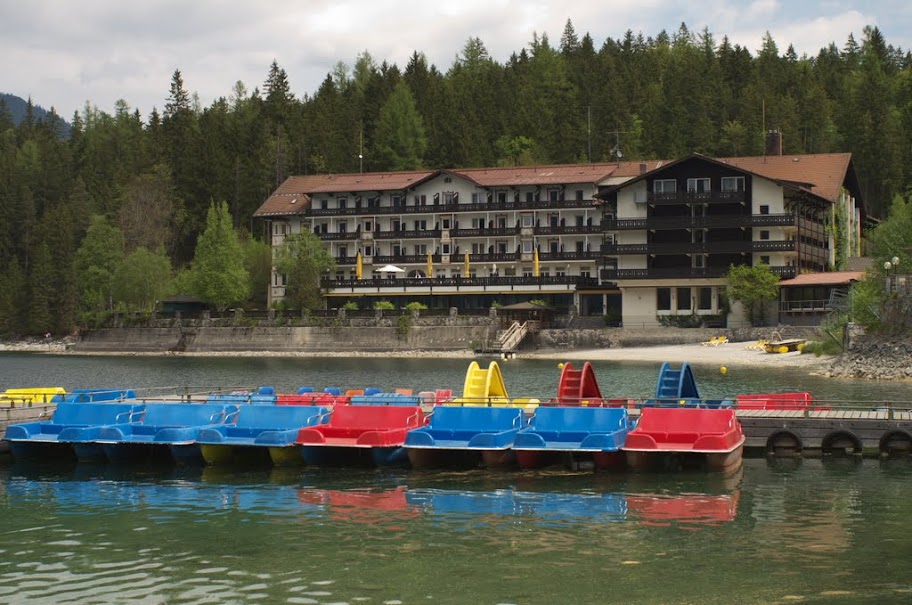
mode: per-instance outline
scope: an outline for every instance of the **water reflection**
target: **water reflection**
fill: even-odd
[[[738,508],[740,475],[718,479],[710,492],[687,491],[675,493],[674,483],[659,491],[644,491],[653,481],[635,478],[597,480],[599,475],[562,474],[514,475],[473,472],[442,474],[432,478],[421,474],[359,472],[347,478],[321,470],[279,468],[239,472],[211,466],[199,469],[175,467],[128,468],[116,465],[80,464],[66,470],[19,463],[12,465],[2,491],[20,505],[53,506],[59,515],[94,515],[126,510],[144,510],[156,523],[170,522],[174,515],[218,516],[236,512],[258,515],[302,516],[327,520],[371,524],[401,529],[403,523],[424,516],[454,527],[489,522],[520,520],[546,525],[602,524],[630,521],[668,525],[674,522],[690,525],[734,521]]]

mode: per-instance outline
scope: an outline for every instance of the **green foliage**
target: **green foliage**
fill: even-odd
[[[113,294],[116,301],[123,304],[128,310],[151,313],[159,302],[171,289],[172,272],[169,258],[162,252],[151,252],[144,248],[139,248],[126,257],[115,272],[113,283]]]
[[[359,307],[358,308],[358,303],[354,301],[349,301],[344,304],[342,308],[346,310],[347,311],[357,311]]]
[[[244,259],[244,265],[249,277],[249,291],[255,303],[266,304],[267,291],[270,284],[273,258],[271,246],[261,241],[248,237],[242,244]]]
[[[726,293],[730,300],[739,302],[745,307],[750,321],[754,325],[764,319],[764,309],[767,304],[778,299],[779,291],[779,279],[766,264],[761,264],[751,267],[745,265],[737,266],[731,266],[726,277],[727,288]]]
[[[202,299],[213,304],[220,310],[226,309],[230,304],[245,300],[249,293],[249,275],[244,266],[244,254],[233,226],[226,202],[219,202],[211,205],[207,214],[206,229],[199,238],[191,269],[194,293]]]
[[[114,273],[123,259],[124,251],[124,240],[121,231],[110,224],[104,216],[95,215],[91,219],[86,235],[76,253],[74,261],[74,269],[79,290],[82,312],[92,315],[102,311],[113,311],[113,301],[112,290]]]
[[[397,322],[397,338],[401,340],[407,340],[412,328],[412,316],[409,314],[399,315]]]
[[[314,310],[322,308],[321,290],[320,281],[323,275],[335,270],[335,262],[319,238],[309,230],[288,236],[276,253],[275,264],[277,271],[286,276],[286,299],[297,308]]]
[[[395,311],[396,309],[395,305],[391,302],[386,300],[382,300],[378,301],[375,301],[372,306],[373,310],[388,311]]]
[[[410,312],[420,311],[428,309],[427,305],[416,301],[413,301],[405,305],[406,310]]]
[[[413,170],[421,167],[427,146],[427,139],[422,117],[417,111],[412,94],[404,81],[400,81],[381,109],[379,115],[375,134],[376,156],[373,165],[382,170]]]

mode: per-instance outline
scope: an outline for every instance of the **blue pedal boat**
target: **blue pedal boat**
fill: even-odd
[[[81,441],[98,443],[103,446],[105,454],[110,461],[126,461],[147,458],[173,458],[180,462],[198,462],[202,460],[196,440],[201,429],[213,425],[231,423],[239,412],[239,407],[233,404],[187,403],[174,403],[154,402],[147,403],[141,417],[130,422],[93,427],[82,432]]]
[[[630,428],[627,410],[622,408],[590,407],[538,406],[528,424],[516,434],[513,446],[518,464],[525,468],[536,468],[559,461],[575,466],[575,456],[580,454],[591,458],[596,468],[609,468],[622,466],[623,455],[615,455],[623,446]]]
[[[73,456],[73,446],[84,429],[94,426],[127,422],[141,414],[144,408],[142,404],[116,402],[104,403],[86,403],[65,402],[58,404],[50,420],[10,425],[7,429],[4,438],[9,441],[12,454],[18,459],[42,459]],[[86,453],[88,458],[96,458],[100,452],[90,453],[88,448]]]
[[[272,460],[276,465],[300,464],[302,460],[294,445],[299,429],[325,423],[330,417],[331,410],[323,406],[300,405],[286,406],[253,405],[241,407],[235,423],[206,427],[200,430],[196,440],[205,461],[210,465],[255,457]]]
[[[410,431],[406,438],[405,445],[411,465],[418,467],[449,466],[455,464],[459,466],[478,464],[479,455],[485,465],[490,467],[509,466],[515,461],[509,448],[513,445],[516,434],[526,423],[524,409],[520,407],[481,407],[439,406],[434,408],[428,426]]]

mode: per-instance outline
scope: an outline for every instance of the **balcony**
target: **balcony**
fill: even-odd
[[[797,219],[795,215],[789,214],[762,214],[758,215],[728,215],[706,216],[656,217],[619,219],[603,219],[600,228],[604,231],[641,230],[666,230],[712,228],[744,228],[774,226],[788,227],[797,225]]]
[[[707,278],[723,278],[728,272],[728,267],[711,267],[701,268],[681,267],[679,268],[656,268],[634,269],[601,269],[600,274],[602,281],[613,281],[629,279],[684,279]],[[788,279],[797,276],[797,267],[777,266],[771,266],[770,270],[781,279]]]
[[[681,191],[666,193],[658,193],[649,191],[647,194],[647,203],[651,205],[668,205],[702,203],[745,203],[747,199],[745,191],[722,191],[700,192]]]
[[[601,253],[607,256],[630,255],[641,255],[645,254],[656,255],[701,254],[725,254],[780,251],[789,252],[797,250],[797,242],[793,240],[763,240],[759,241],[724,241],[693,243],[682,242],[678,243],[648,243],[626,244],[603,244],[600,248]]]
[[[408,230],[374,231],[374,239],[378,240],[383,239],[417,239],[440,238],[442,231],[435,229],[428,230]]]
[[[552,252],[539,252],[539,258],[541,262],[550,261],[596,261],[600,259],[602,253],[598,250],[590,251],[574,251]]]
[[[464,290],[480,291],[491,290],[497,291],[510,290],[546,290],[571,291],[581,288],[593,288],[598,286],[598,280],[592,277],[572,276],[509,277],[505,276],[489,277],[407,278],[409,277],[394,278],[346,279],[321,279],[321,288],[328,291],[347,289],[358,291],[399,290],[406,290],[410,289],[455,291]]]
[[[418,214],[453,213],[548,209],[583,208],[593,207],[593,199],[577,200],[569,200],[509,201],[505,202],[467,203],[434,204],[414,206],[405,205],[395,206],[379,206],[371,207],[361,206],[341,208],[311,208],[307,210],[306,216],[371,216],[395,214],[403,215]]]
[[[477,228],[455,229],[450,230],[450,237],[508,237],[515,236],[519,233],[519,229],[515,227],[479,227]]]
[[[542,236],[550,235],[599,234],[603,233],[603,228],[598,225],[577,225],[555,226],[547,225],[534,228],[534,234]]]

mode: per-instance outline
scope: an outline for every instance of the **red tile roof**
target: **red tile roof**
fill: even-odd
[[[297,176],[290,177],[263,203],[253,216],[276,216],[304,214],[309,206],[311,195],[321,193],[361,193],[404,190],[444,173],[468,180],[481,187],[543,186],[581,183],[602,184],[610,178],[617,185],[663,167],[671,162],[660,160],[630,162],[457,169],[394,172],[382,173],[357,173]],[[795,156],[740,157],[732,158],[707,158],[769,179],[792,183],[834,203],[850,169],[851,154],[818,154]]]
[[[785,181],[810,185],[809,191],[831,202],[836,202],[848,172],[851,159],[851,153],[836,153],[832,154],[818,154],[771,156],[717,158],[717,161],[728,164],[752,173],[772,180]]]
[[[848,285],[853,282],[862,280],[864,276],[864,272],[860,271],[837,271],[835,272],[798,274],[795,278],[780,281],[779,286],[784,287],[815,286],[833,286]]]

